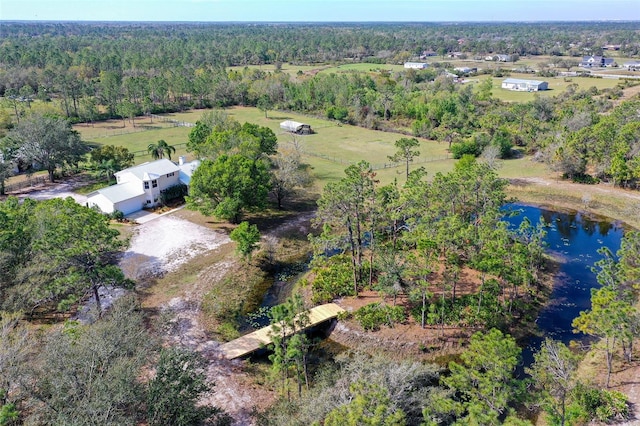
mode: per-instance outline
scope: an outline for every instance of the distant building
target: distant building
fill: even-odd
[[[422,62],[405,62],[404,64],[404,68],[407,69],[424,69],[428,68],[428,63]]]
[[[429,51],[425,50],[425,52],[424,50],[420,56],[420,59],[425,59],[428,57],[438,56],[436,55],[438,54],[434,51]]]
[[[290,120],[287,120],[280,123],[280,128],[288,132],[299,134],[311,134],[312,130],[310,125]]]
[[[616,51],[620,50],[621,46],[622,45],[616,44],[610,44],[602,46],[603,51],[604,50]]]
[[[454,71],[459,72],[464,74],[468,74],[477,72],[477,68],[473,67],[474,68],[468,67],[456,67],[455,66]]]
[[[513,59],[511,55],[502,54],[499,54],[495,55],[489,55],[485,56],[484,60],[487,61],[509,62]]]
[[[640,61],[630,61],[632,62],[627,62],[623,64],[623,67],[628,70],[631,71],[639,71],[640,69]]]
[[[582,60],[579,65],[579,66],[583,68],[604,67],[611,67],[615,66],[615,62],[613,58],[607,58],[603,56],[595,56],[584,56]]]
[[[548,82],[535,80],[526,80],[520,79],[508,78],[502,81],[502,88],[513,91],[523,91],[532,92],[537,91],[548,90]]]

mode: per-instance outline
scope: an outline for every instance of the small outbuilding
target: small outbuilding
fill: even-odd
[[[501,87],[508,90],[515,91],[525,91],[532,92],[537,91],[548,90],[548,82],[535,80],[527,80],[511,78],[506,78],[508,79],[503,80]]]
[[[312,130],[310,125],[290,120],[287,120],[280,123],[280,128],[288,132],[299,134],[311,134]]]

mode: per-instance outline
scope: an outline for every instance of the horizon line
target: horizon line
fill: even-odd
[[[238,20],[214,21],[178,20],[174,21],[170,20],[107,20],[89,19],[67,20],[45,19],[0,19],[0,22],[9,23],[165,23],[198,24],[313,24],[317,23],[322,24],[367,24],[371,23],[384,24],[444,24],[466,24],[489,23],[612,23],[635,23],[640,22],[640,19],[595,19],[559,20],[478,20],[463,20],[459,21],[451,20],[418,21],[404,20],[395,20],[387,21],[381,20],[359,21],[337,21],[329,20],[307,21],[242,21]]]

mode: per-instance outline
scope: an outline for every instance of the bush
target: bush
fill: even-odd
[[[466,155],[472,155],[476,157],[480,155],[483,148],[474,140],[469,141],[457,143],[452,144],[451,148],[451,152],[454,158],[455,159],[459,159]]]
[[[575,389],[574,394],[576,399],[570,408],[571,416],[587,421],[594,420],[605,423],[613,421],[618,421],[627,419],[630,413],[626,395],[617,391],[602,390],[581,385]]]
[[[394,323],[401,323],[407,320],[402,306],[393,306],[383,305],[379,303],[372,303],[357,310],[354,314],[354,316],[365,330],[372,331],[378,330],[382,324],[392,327]]]
[[[347,108],[343,107],[334,106],[330,106],[327,110],[326,114],[328,119],[334,119],[343,122],[347,120],[349,114],[349,110]]]
[[[160,200],[163,205],[165,205],[174,200],[182,198],[188,194],[188,189],[186,185],[181,184],[177,184],[169,187],[161,191],[160,196]]]
[[[573,174],[575,175],[571,176],[571,180],[576,183],[587,184],[596,184],[600,182],[600,180],[596,177],[594,177],[588,174]],[[563,179],[566,179],[570,176],[567,174],[563,174]]]
[[[352,270],[348,258],[343,255],[337,255],[324,260],[323,264],[314,268],[313,271],[315,278],[312,285],[313,293],[313,301],[317,303],[323,303],[331,301],[337,297],[344,296],[354,295],[353,280]]]
[[[118,210],[114,210],[109,216],[109,217],[111,220],[115,220],[119,222],[123,222],[125,217],[124,216],[123,212]]]

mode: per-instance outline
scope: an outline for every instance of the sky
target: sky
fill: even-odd
[[[285,22],[366,22],[370,21],[393,22],[408,21],[412,22],[525,21],[576,21],[613,20],[640,21],[640,0],[0,0],[0,20],[129,21],[187,21],[210,22],[248,21]]]

